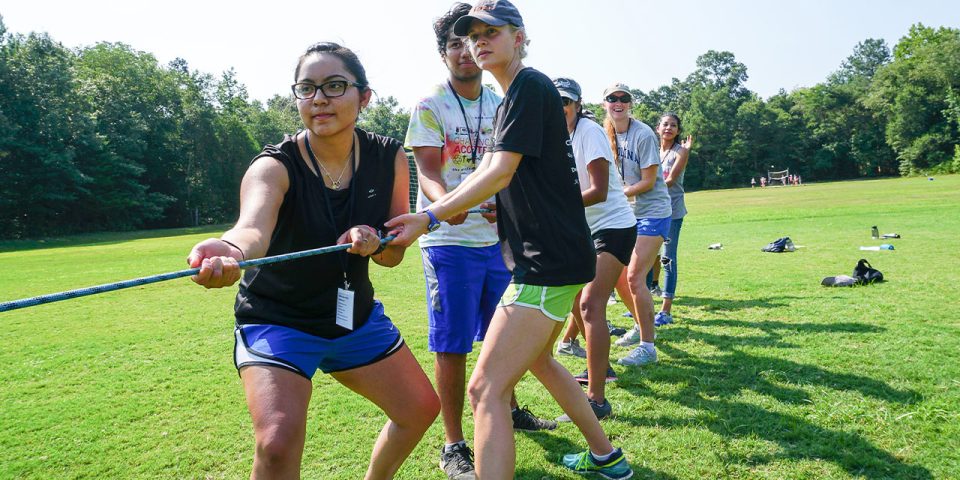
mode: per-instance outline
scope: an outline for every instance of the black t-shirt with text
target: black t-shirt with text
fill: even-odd
[[[522,154],[522,159],[509,185],[497,194],[499,232],[504,259],[516,283],[544,286],[556,286],[586,283],[594,279],[596,258],[584,211],[577,173],[559,93],[547,76],[531,68],[526,68],[517,74],[498,109],[494,125],[494,152],[503,151]]]

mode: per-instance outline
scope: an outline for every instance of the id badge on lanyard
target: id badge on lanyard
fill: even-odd
[[[354,302],[355,292],[349,289],[350,284],[344,278],[344,287],[338,289],[337,296],[336,319],[336,325],[352,331],[354,328]]]

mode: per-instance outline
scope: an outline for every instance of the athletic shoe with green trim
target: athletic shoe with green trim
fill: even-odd
[[[615,480],[623,480],[631,478],[634,474],[621,450],[621,449],[617,448],[607,461],[600,464],[594,458],[589,449],[580,453],[565,455],[562,460],[562,464],[569,469],[582,474],[591,473],[595,473],[605,478]]]

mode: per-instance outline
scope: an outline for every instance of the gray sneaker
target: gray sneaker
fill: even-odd
[[[586,350],[580,346],[577,339],[573,339],[568,344],[562,341],[558,342],[556,350],[556,355],[567,355],[582,358],[586,358],[587,356]]]
[[[456,445],[451,452],[446,452],[442,446],[441,450],[439,466],[446,474],[450,480],[476,480],[476,476],[473,459],[473,453],[469,448],[464,445]]]
[[[641,366],[651,364],[657,362],[657,354],[655,349],[648,350],[642,346],[638,346],[631,351],[628,355],[618,360],[617,363],[621,365],[630,366]]]
[[[588,399],[590,405],[598,420],[604,419],[612,415],[612,407],[609,401],[605,401],[602,405]],[[568,415],[564,414],[556,418],[556,422],[572,422],[572,419]]]
[[[513,428],[518,431],[534,432],[544,430],[554,430],[558,426],[555,421],[537,418],[527,407],[518,408],[512,412]]]
[[[635,323],[634,326],[629,330],[620,338],[615,341],[616,346],[627,347],[639,343],[641,339],[639,328]]]

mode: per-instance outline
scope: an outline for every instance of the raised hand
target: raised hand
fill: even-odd
[[[681,143],[681,146],[685,149],[690,150],[693,144],[693,140],[692,135],[688,135],[688,136],[685,141]]]

